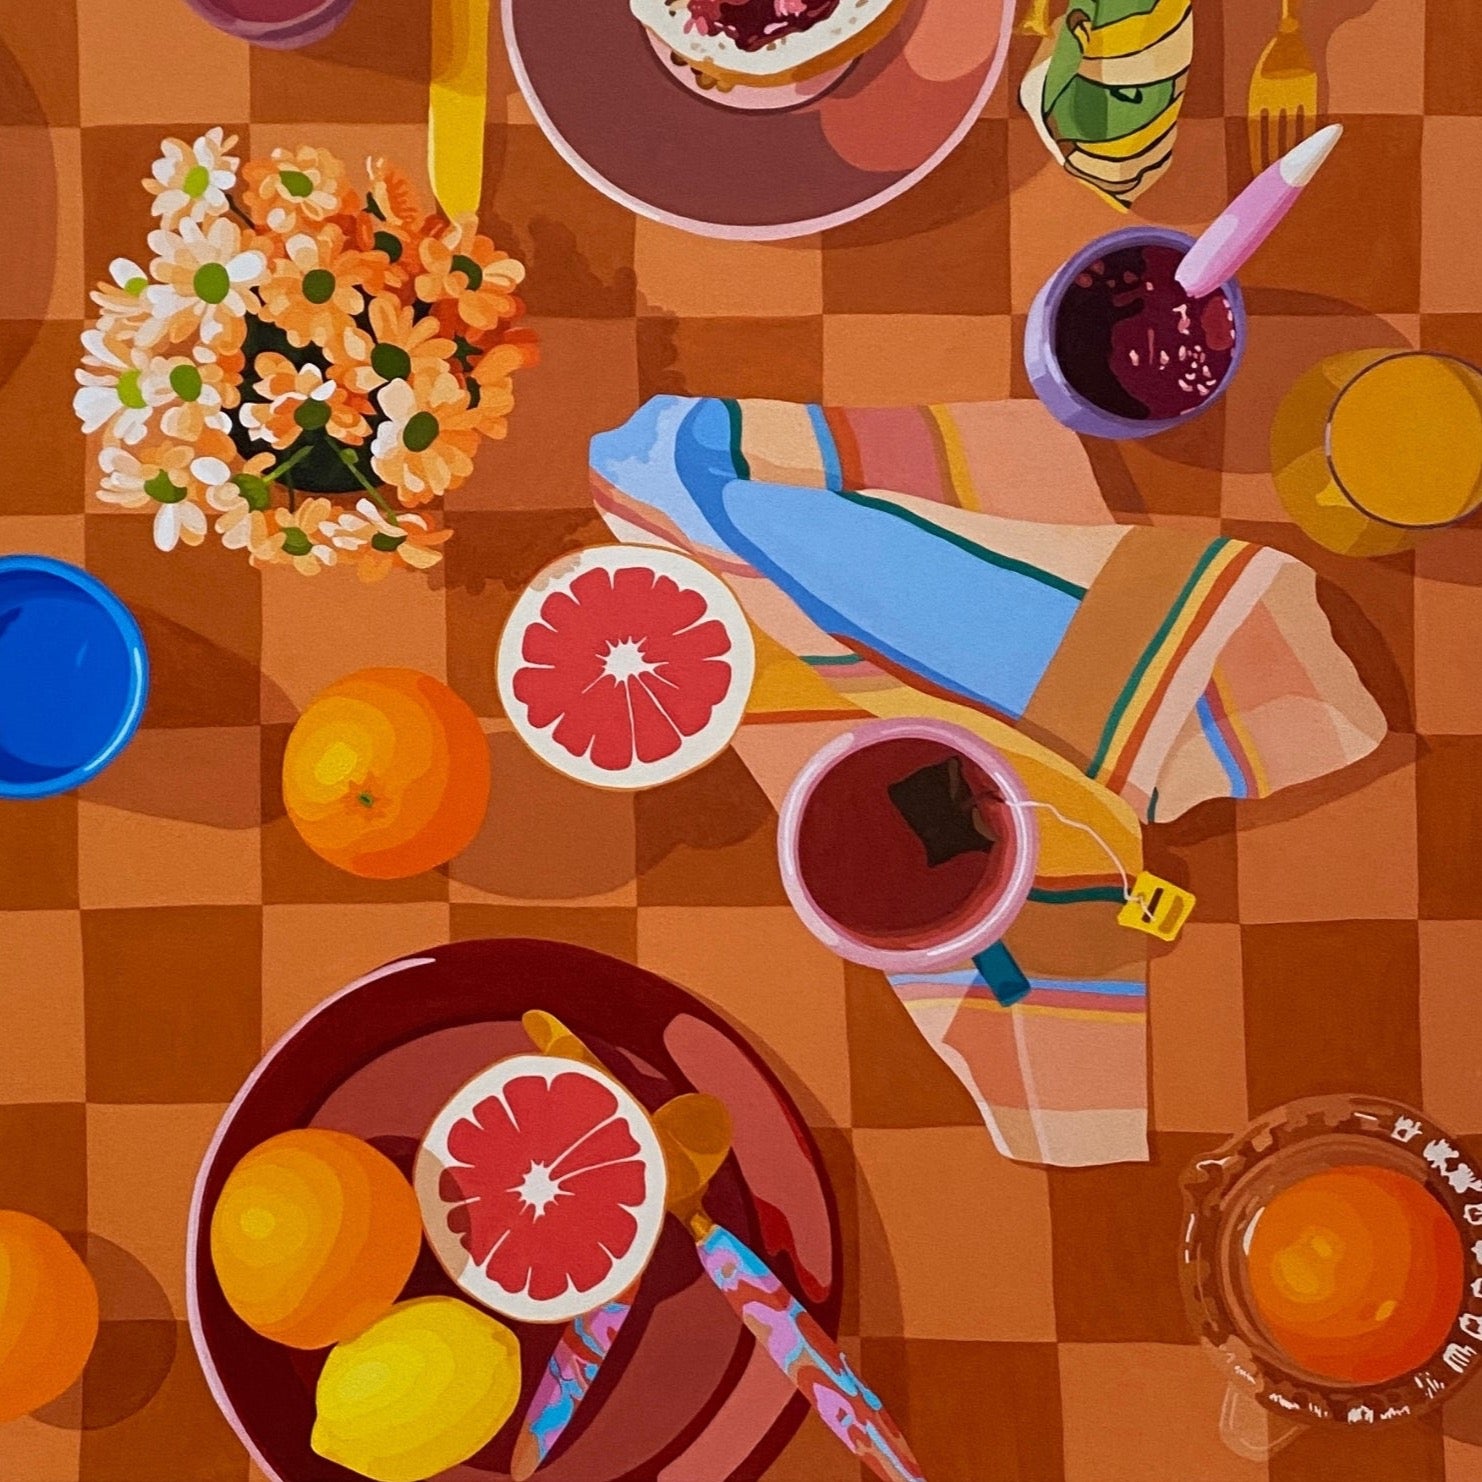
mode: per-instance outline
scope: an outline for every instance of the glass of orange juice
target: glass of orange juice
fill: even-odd
[[[1350,555],[1383,555],[1410,548],[1422,534],[1465,520],[1482,505],[1482,371],[1455,356],[1416,350],[1372,350],[1331,356],[1298,381],[1278,412],[1272,435],[1273,474],[1288,512],[1320,543]]]
[[[1380,1426],[1424,1412],[1441,1403],[1482,1364],[1482,1178],[1453,1139],[1419,1111],[1377,1098],[1325,1097],[1291,1104],[1267,1115],[1221,1150],[1194,1164],[1184,1175],[1186,1219],[1182,1269],[1186,1305],[1201,1336],[1228,1370],[1230,1385],[1220,1420],[1229,1447],[1253,1460],[1272,1455],[1308,1425]]]

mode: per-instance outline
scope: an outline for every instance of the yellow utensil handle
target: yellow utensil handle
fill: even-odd
[[[487,109],[487,66],[490,0],[432,0],[432,74],[429,103],[429,171],[434,194],[449,218],[476,213],[482,189],[484,127]]]

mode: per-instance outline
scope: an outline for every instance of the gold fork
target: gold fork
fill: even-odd
[[[1299,15],[1300,0],[1283,0],[1281,18],[1276,32],[1260,58],[1252,77],[1248,107],[1248,121],[1253,173],[1261,172],[1315,131],[1318,108],[1318,79],[1316,69],[1303,37]]]

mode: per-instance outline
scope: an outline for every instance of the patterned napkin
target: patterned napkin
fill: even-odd
[[[660,396],[591,446],[593,500],[619,539],[672,545],[693,555],[730,582],[759,632],[758,681],[736,748],[775,802],[816,747],[867,715],[935,715],[967,726],[1009,755],[1033,796],[1065,817],[1041,813],[1042,850],[1036,890],[1006,940],[1034,990],[1016,1007],[1003,1009],[972,968],[893,982],[918,1026],[972,1093],[1000,1150],[1022,1160],[1073,1166],[1146,1158],[1145,936],[1117,924],[1124,883],[1087,825],[1133,876],[1140,865],[1139,819],[1172,818],[1205,798],[1259,796],[1347,765],[1378,745],[1385,724],[1317,607],[1314,573],[1288,556],[1236,541],[1113,522],[1078,441],[1034,402],[864,410]]]
[[[1020,97],[1052,155],[1072,174],[1124,211],[1170,167],[1194,43],[1193,0],[1067,0],[1068,8],[1025,76]]]

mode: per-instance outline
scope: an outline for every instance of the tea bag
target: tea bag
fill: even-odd
[[[929,765],[886,787],[893,805],[923,844],[931,868],[969,852],[988,853],[997,842],[978,806],[983,796],[974,794],[963,771],[962,759],[954,754],[941,762]]]
[[[1118,209],[1126,210],[1170,167],[1193,49],[1194,23],[1192,0],[1067,0],[1064,15],[1053,24],[1023,83],[1019,97],[1050,152],[1069,172]]]

